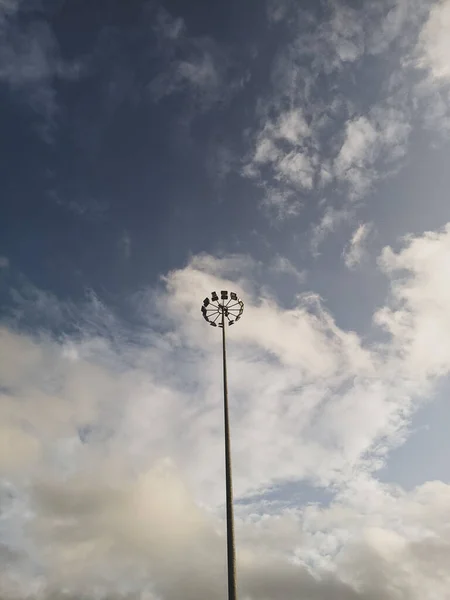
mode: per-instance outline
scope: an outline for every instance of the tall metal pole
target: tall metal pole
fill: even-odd
[[[238,298],[236,293],[222,290],[219,295],[215,291],[203,300],[201,311],[205,320],[213,327],[222,327],[223,371],[224,405],[225,459],[226,493],[227,552],[228,582],[228,600],[237,600],[236,581],[236,560],[234,530],[233,501],[231,458],[231,449],[229,416],[226,352],[226,327],[235,323],[241,318],[244,308],[244,302]]]
[[[222,335],[223,357],[223,376],[224,398],[224,418],[225,440],[225,459],[226,481],[226,507],[227,529],[227,555],[228,577],[228,600],[237,600],[236,583],[236,560],[234,530],[233,499],[232,479],[231,470],[231,446],[229,420],[228,393],[227,378],[226,349],[226,336],[225,307],[222,305]]]

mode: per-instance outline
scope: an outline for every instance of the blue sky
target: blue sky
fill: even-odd
[[[450,205],[447,198],[450,187],[450,0],[304,1],[264,0],[241,2],[0,0],[0,168],[2,187],[0,229],[0,594],[1,600],[66,598],[166,600],[223,598],[225,591],[224,500],[220,339],[201,319],[200,303],[213,289],[235,289],[245,302],[244,318],[230,331],[229,360],[240,597],[254,600],[447,598],[448,592],[450,477],[447,429],[450,358]]]

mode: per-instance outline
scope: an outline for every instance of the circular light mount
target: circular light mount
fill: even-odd
[[[241,318],[244,308],[244,304],[242,300],[240,300],[235,292],[221,291],[219,296],[216,292],[212,292],[210,296],[204,299],[201,311],[205,320],[213,327],[222,327],[222,322],[232,325]]]

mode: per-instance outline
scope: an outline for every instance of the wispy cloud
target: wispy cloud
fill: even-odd
[[[270,23],[278,23],[284,19],[287,15],[293,4],[292,0],[268,0],[267,5],[267,16]]]
[[[449,99],[450,91],[450,71],[448,66],[450,62],[450,53],[447,33],[450,10],[448,1],[442,0],[434,3],[430,8],[429,15],[421,30],[414,54],[411,60],[418,68],[423,70],[423,78],[415,85],[415,95],[420,108],[422,121],[425,127],[434,132],[438,132],[444,139],[448,139],[450,131],[450,107]]]
[[[391,452],[407,440],[411,419],[450,375],[450,287],[446,278],[450,253],[450,226],[409,236],[383,249],[373,267],[389,292],[378,301],[364,336],[343,325],[340,312],[328,309],[333,300],[306,288],[315,278],[270,246],[266,263],[246,255],[198,254],[162,276],[158,283],[122,299],[122,318],[92,289],[79,304],[21,281],[9,291],[14,305],[0,324],[0,593],[1,600],[52,600],[56,598],[96,600],[218,600],[226,595],[220,335],[202,321],[199,302],[214,289],[235,289],[245,300],[244,318],[229,331],[229,373],[240,595],[249,599],[380,600],[447,598],[450,587],[450,484],[433,480],[408,491],[378,480]],[[268,30],[281,34],[283,46],[271,66],[272,89],[260,95],[244,137],[248,145],[233,152],[220,141],[211,161],[221,176],[235,169],[261,189],[261,205],[281,219],[309,210],[305,225],[314,256],[326,238],[346,221],[354,225],[341,259],[350,270],[363,263],[373,228],[369,214],[360,222],[358,211],[368,192],[402,166],[413,130],[427,121],[423,105],[432,97],[429,113],[447,115],[446,24],[448,1],[378,0],[363,2],[360,11],[341,1],[332,2],[324,22],[291,0],[272,0],[267,7]],[[197,114],[227,101],[229,74],[230,56],[210,40],[191,35],[185,22],[160,9],[153,20],[163,61],[161,73],[146,89],[156,102],[177,95]],[[0,1],[0,34],[9,30],[8,46],[0,45],[0,79],[26,99],[46,88],[53,102],[39,112],[51,121],[57,113],[56,83],[62,63],[50,27],[20,22],[20,3]],[[135,233],[119,222],[112,246],[125,262],[139,245]],[[61,201],[55,192],[53,201],[79,216],[98,215],[106,207],[88,199]],[[284,280],[299,293],[286,303],[285,290],[267,283]],[[308,488],[307,502],[287,494],[287,485]],[[10,278],[9,258],[3,256],[0,265]],[[265,240],[264,228],[252,232]],[[148,84],[147,60],[142,81]]]
[[[417,80],[428,76],[419,73],[417,67],[427,67],[441,79],[445,78],[446,39],[444,34],[447,3],[441,2],[432,6],[420,0],[408,4],[403,0],[388,0],[380,2],[368,2],[356,9],[342,2],[333,2],[326,18],[318,19],[314,13],[286,0],[268,3],[268,20],[272,26],[283,32],[284,40],[272,64],[272,90],[257,100],[259,123],[250,139],[251,147],[244,161],[243,175],[252,179],[263,190],[262,207],[271,208],[278,218],[297,215],[303,207],[327,198],[327,202],[321,204],[323,211],[340,211],[346,202],[360,202],[383,180],[397,173],[407,159],[407,151],[413,127],[431,123],[430,106],[436,118],[446,112],[444,98],[435,89],[432,103],[430,89],[417,84]],[[369,71],[377,84],[368,92],[369,97],[362,93]],[[327,220],[327,216],[323,214],[317,218]],[[391,61],[385,61],[388,51]]]
[[[130,258],[132,249],[131,238],[128,231],[125,230],[122,235],[119,241],[119,247],[122,254],[126,261]]]
[[[260,175],[260,169],[267,165],[273,166],[276,179],[286,181],[295,187],[311,189],[312,185],[312,176],[310,163],[306,154],[294,149],[298,146],[302,147],[310,135],[309,128],[302,115],[301,111],[289,111],[280,115],[275,123],[269,122],[265,124],[263,130],[258,134],[253,155],[244,169],[244,173],[250,176]],[[287,155],[283,150],[283,144],[289,144],[293,149]]]
[[[438,232],[427,232],[421,236],[407,238],[405,248],[396,254],[390,247],[385,248],[380,258],[380,264],[384,272],[392,277],[392,307],[386,307],[377,312],[375,316],[376,321],[390,332],[397,348],[406,354],[407,363],[412,370],[418,369],[417,373],[427,373],[440,374],[446,372],[447,364],[450,354],[450,345],[447,340],[445,332],[450,321],[446,308],[450,297],[450,288],[446,279],[442,275],[447,264],[450,248],[450,227],[448,223],[443,230]],[[405,272],[413,274],[413,279],[403,278],[401,274]]]
[[[218,597],[225,580],[223,521],[219,518],[223,495],[221,411],[216,392],[221,368],[218,335],[199,318],[198,291],[233,287],[246,299],[246,314],[230,339],[230,385],[232,389],[233,446],[237,498],[276,487],[278,481],[308,480],[315,485],[330,485],[333,497],[329,506],[290,507],[279,518],[263,518],[241,506],[238,512],[240,586],[251,597],[264,592],[268,598],[296,598],[299,592],[318,598],[391,598],[395,586],[414,600],[434,581],[448,589],[440,564],[446,564],[448,538],[441,524],[447,518],[446,483],[429,483],[409,493],[378,483],[374,477],[390,449],[403,441],[411,413],[427,398],[439,378],[450,373],[448,290],[441,272],[449,253],[450,228],[405,239],[397,253],[386,247],[379,262],[389,281],[392,294],[374,318],[389,334],[383,344],[367,345],[354,333],[340,329],[314,293],[299,295],[296,307],[285,309],[255,283],[259,264],[244,256],[217,258],[207,255],[196,256],[185,268],[169,272],[159,288],[145,291],[134,304],[144,325],[138,332],[129,329],[93,294],[83,307],[60,305],[60,313],[78,326],[58,339],[42,330],[37,335],[3,326],[0,332],[0,354],[2,442],[16,450],[1,453],[0,468],[15,488],[2,522],[2,538],[10,550],[6,569],[0,566],[0,588],[7,599],[15,590],[32,597],[49,597],[63,589],[79,595],[97,587],[105,594],[128,594],[120,587],[129,580],[130,594],[151,588],[167,600],[185,597]],[[431,564],[427,559],[431,538],[436,555]],[[292,272],[290,264],[280,260],[277,267]],[[18,533],[26,528],[26,542]]]
[[[392,171],[389,167],[405,154],[405,148],[410,130],[410,125],[406,120],[403,112],[398,110],[375,109],[373,119],[361,116],[347,122],[344,142],[334,162],[334,170],[336,179],[348,184],[349,193],[351,198],[358,199],[366,193],[375,181],[387,176]],[[384,173],[381,169],[387,169]]]
[[[160,41],[161,57],[164,63],[161,72],[149,83],[149,92],[156,102],[169,95],[184,93],[196,110],[205,110],[216,104],[226,102],[235,91],[240,88],[243,80],[236,80],[230,77],[231,58],[229,52],[208,37],[197,37],[190,35],[183,20],[179,18],[175,18],[163,8],[159,8],[156,14],[156,20],[155,31]]]
[[[289,275],[295,279],[299,283],[305,283],[306,279],[306,271],[300,271],[285,257],[277,255],[270,266],[270,270],[278,274],[282,274]]]
[[[44,118],[44,125],[41,129],[42,136],[50,140],[58,110],[55,85],[58,80],[77,80],[80,75],[80,64],[75,62],[67,62],[62,58],[57,40],[50,26],[46,20],[44,11],[31,19],[26,14],[26,7],[24,2],[16,1],[2,2],[0,9],[0,81],[9,86],[12,91],[17,92],[24,101],[31,109]]]
[[[109,207],[108,202],[92,198],[72,198],[69,193],[66,198],[63,193],[59,193],[56,189],[52,188],[47,191],[47,196],[52,203],[69,211],[76,216],[94,220],[103,218]]]
[[[450,43],[448,33],[450,25],[450,2],[447,0],[440,0],[431,6],[429,16],[421,31],[418,44],[421,55],[418,65],[428,68],[433,78],[440,80],[445,80],[450,81]]]
[[[265,175],[269,169],[274,183],[268,188],[265,198],[265,204],[270,208],[277,208],[277,212],[283,217],[292,210],[290,198],[297,204],[301,204],[302,193],[308,192],[313,188],[317,167],[318,156],[311,139],[311,131],[301,109],[281,112],[275,121],[265,121],[261,131],[257,134],[254,148],[251,155],[243,168],[243,174],[253,179],[260,185],[264,184],[267,180]],[[280,184],[282,190],[276,190]]]
[[[352,218],[353,214],[350,210],[346,208],[337,210],[330,207],[326,209],[319,223],[311,228],[311,249],[313,256],[319,256],[319,247],[329,234],[335,231],[341,223]]]
[[[349,269],[353,269],[359,265],[360,265],[366,254],[365,244],[372,229],[371,223],[363,223],[358,226],[351,238],[349,243],[344,250],[343,255],[345,264]]]

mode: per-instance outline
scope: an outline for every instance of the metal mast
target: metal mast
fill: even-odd
[[[226,494],[227,549],[228,585],[228,600],[237,600],[236,581],[236,557],[234,527],[233,502],[230,430],[229,421],[228,387],[227,376],[226,345],[226,326],[234,324],[242,316],[244,305],[234,292],[221,291],[220,300],[216,292],[212,293],[210,297],[205,298],[201,310],[206,321],[212,326],[222,328],[223,377],[224,405],[225,460]]]

